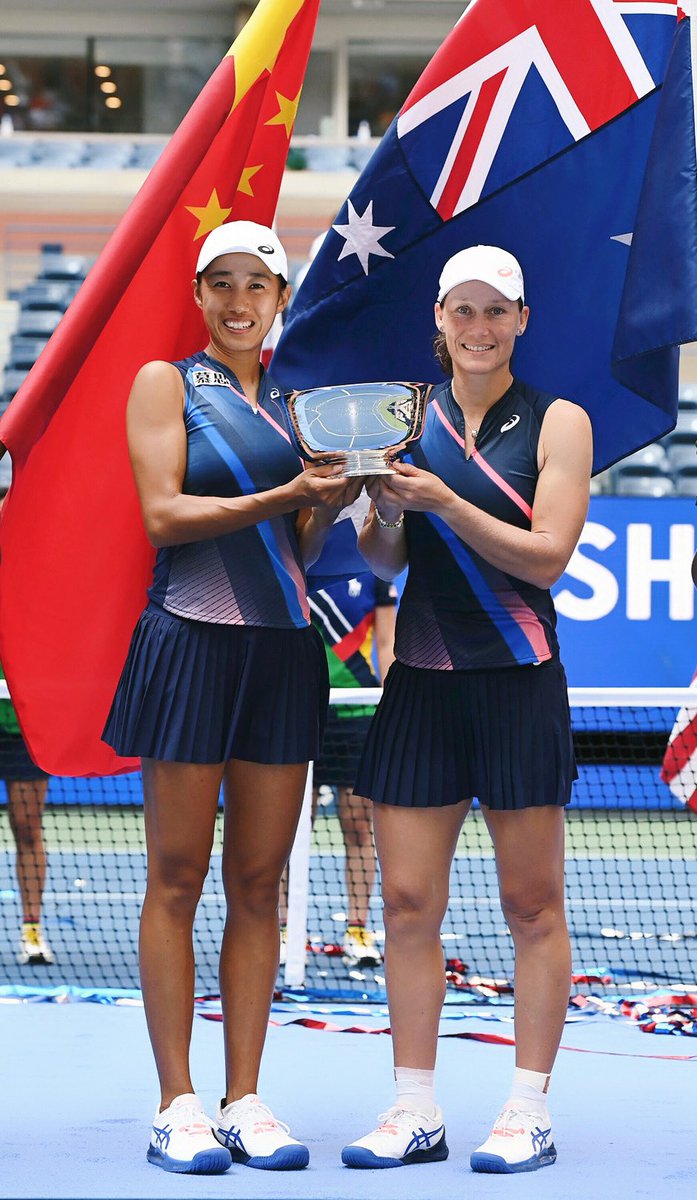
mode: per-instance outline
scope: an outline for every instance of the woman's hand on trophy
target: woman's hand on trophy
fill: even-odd
[[[386,491],[392,511],[399,505],[399,510],[424,511],[436,513],[452,499],[453,493],[436,475],[395,458],[391,463],[394,473],[387,478]],[[376,503],[383,518],[388,519],[380,503],[376,499]]]
[[[321,466],[309,466],[289,486],[298,488],[299,507],[313,508],[316,520],[330,525],[342,509],[354,503],[363,488],[364,477],[348,477],[343,473],[345,459],[343,455],[337,462]]]
[[[400,498],[392,489],[391,484],[395,477],[393,474],[387,475],[382,474],[368,477],[364,482],[367,492],[383,522],[391,525],[399,522],[403,514],[404,507]]]

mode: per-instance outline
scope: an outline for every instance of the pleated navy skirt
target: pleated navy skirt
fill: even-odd
[[[301,763],[317,758],[328,701],[328,672],[322,639],[313,628],[289,629],[214,624],[183,619],[151,606],[140,616],[102,737],[120,755],[190,763],[218,763],[234,759],[268,764]]]
[[[495,811],[570,803],[572,783],[577,776],[572,740],[566,678],[562,664],[556,658],[540,665],[473,671],[444,671],[416,669],[395,661],[387,674],[382,697],[370,726],[354,786],[355,793],[385,804],[416,807],[445,806],[474,797]]]

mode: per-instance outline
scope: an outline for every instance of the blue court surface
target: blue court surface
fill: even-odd
[[[5,1003],[0,1006],[0,1042],[3,1047],[4,1101],[0,1195],[7,1200],[153,1198],[231,1197],[235,1200],[435,1200],[436,1196],[576,1200],[581,1196],[622,1200],[693,1200],[697,1193],[697,1141],[694,1118],[697,1089],[697,1042],[692,1037],[644,1035],[634,1023],[602,1016],[566,1025],[558,1060],[549,1097],[559,1158],[555,1166],[517,1177],[472,1174],[468,1153],[483,1140],[506,1093],[513,1065],[513,1048],[444,1036],[439,1044],[438,1095],[444,1111],[450,1154],[447,1162],[378,1172],[349,1170],[339,1163],[341,1145],[373,1128],[375,1116],[392,1103],[390,1041],[388,1036],[319,1031],[288,1024],[270,1029],[259,1093],[310,1147],[312,1161],[306,1170],[292,1173],[261,1172],[236,1165],[219,1177],[169,1175],[146,1162],[145,1150],[156,1097],[155,1076],[141,1007],[82,1003]],[[197,1016],[194,1021],[193,1060],[195,1086],[211,1112],[222,1085],[222,1026]],[[504,1010],[495,1021],[488,1014],[444,1020],[441,1029],[513,1036]],[[377,1008],[346,1012],[330,1006],[313,1015],[337,1025],[385,1026],[387,1016]],[[293,1014],[283,1010],[273,1017],[286,1022]]]

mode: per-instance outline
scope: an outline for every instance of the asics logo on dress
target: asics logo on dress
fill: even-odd
[[[442,1124],[433,1131],[426,1131],[422,1128],[413,1131],[412,1139],[406,1148],[405,1155],[415,1150],[425,1148],[430,1148],[433,1140],[437,1140],[444,1130],[444,1126]]]
[[[517,414],[513,414],[501,427],[500,433],[506,432],[514,428],[518,424],[520,420],[520,416]]]

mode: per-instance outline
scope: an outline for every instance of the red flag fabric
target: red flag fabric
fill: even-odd
[[[250,219],[269,225],[273,220],[320,0],[262,0],[184,119],[103,251],[61,323],[0,422],[0,441],[13,455],[13,482],[0,518],[0,656],[23,734],[35,761],[50,774],[103,775],[136,769],[138,761],[119,758],[99,739],[137,617],[145,602],[154,554],[145,537],[127,453],[124,410],[134,375],[147,360],[183,358],[205,345],[205,330],[190,291],[201,239],[226,220]]]
[[[679,711],[670,734],[662,765],[661,778],[668,786],[673,794],[688,808],[697,813],[697,671],[690,685],[695,691],[695,703],[683,706]]]

